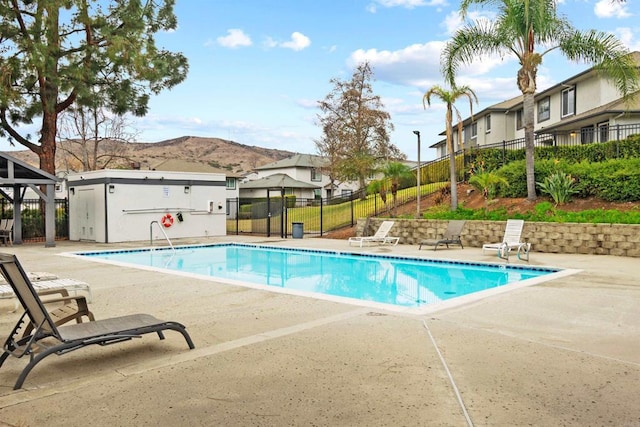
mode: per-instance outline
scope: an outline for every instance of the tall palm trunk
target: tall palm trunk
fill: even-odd
[[[537,199],[535,184],[534,153],[534,99],[536,88],[536,81],[537,69],[542,60],[540,55],[533,52],[533,35],[531,31],[529,34],[529,44],[527,53],[521,59],[521,67],[518,72],[517,79],[517,83],[519,88],[523,94],[523,114],[525,137],[526,165],[527,193],[527,199],[533,201]]]
[[[534,153],[535,148],[534,141],[534,93],[524,93],[523,104],[524,126],[525,134],[526,168],[527,190],[527,199],[533,201],[537,199],[535,184]]]
[[[452,106],[449,104],[447,108],[446,119],[446,135],[447,147],[449,154],[450,183],[451,199],[451,210],[456,211],[458,206],[457,187],[457,182],[455,156],[452,134]]]

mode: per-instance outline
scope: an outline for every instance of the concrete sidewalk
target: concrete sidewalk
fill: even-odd
[[[59,256],[63,252],[145,246],[136,244],[116,245],[59,242],[55,248],[44,248],[42,244],[15,246],[0,250],[16,254],[27,271],[45,271],[90,282],[94,296],[90,307],[98,319],[142,311],[185,324],[197,347],[190,352],[180,334],[169,332],[164,342],[151,335],[113,346],[86,348],[60,357],[50,356],[30,373],[22,390],[11,390],[26,361],[10,357],[0,369],[0,425],[31,426],[121,426],[130,425],[277,426],[296,425],[335,426],[535,426],[640,425],[640,261],[636,258],[531,253],[531,264],[583,270],[576,274],[424,315],[414,315],[273,292]],[[483,255],[479,249],[418,250],[416,246],[349,248],[347,241],[323,239],[255,239],[231,236],[213,239],[190,239],[175,243],[201,243],[227,241],[257,241],[279,245],[494,262],[495,256]],[[5,338],[21,313],[10,313],[12,301],[1,301],[0,335]]]

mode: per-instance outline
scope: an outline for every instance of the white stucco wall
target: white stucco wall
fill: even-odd
[[[109,243],[132,241],[160,240],[166,244],[162,230],[171,238],[218,236],[226,235],[226,177],[222,174],[186,173],[177,172],[102,170],[68,175],[70,240],[85,240]],[[168,227],[162,227],[161,222],[165,214],[170,214],[174,222]],[[183,221],[177,219],[181,214]],[[155,220],[160,224],[151,224]]]

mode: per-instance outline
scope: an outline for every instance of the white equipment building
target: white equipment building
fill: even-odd
[[[175,172],[139,170],[101,170],[69,174],[67,178],[69,197],[69,238],[73,241],[89,241],[109,243],[151,240],[161,240],[179,238],[221,236],[226,235],[226,178],[224,174]]]

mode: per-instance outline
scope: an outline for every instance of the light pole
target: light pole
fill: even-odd
[[[416,130],[412,131],[417,137],[417,218],[419,218],[421,210],[420,211],[421,182],[420,178],[421,174],[420,165],[420,132]]]

